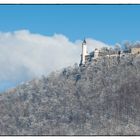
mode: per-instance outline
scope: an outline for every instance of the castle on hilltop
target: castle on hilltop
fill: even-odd
[[[80,66],[83,65],[85,65],[85,63],[92,60],[93,59],[97,59],[99,55],[99,50],[97,48],[93,51],[90,53],[87,52],[87,48],[86,41],[85,38],[82,44],[82,52],[81,57]]]
[[[103,51],[103,50],[95,48],[95,50],[89,53],[88,54],[87,48],[87,44],[85,38],[84,41],[82,43],[82,47],[81,60],[79,66],[84,66],[86,63],[91,61],[92,60],[97,61],[98,58],[102,56],[105,56],[110,58],[111,57],[118,57],[125,56],[127,54],[134,54],[132,55],[140,54],[140,47],[134,47],[129,50],[125,51],[127,50],[121,51],[123,50],[118,50],[111,53],[110,52],[109,48],[107,51],[109,52],[105,55]]]

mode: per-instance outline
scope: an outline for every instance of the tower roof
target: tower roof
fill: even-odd
[[[83,44],[86,44],[86,39],[84,39]]]

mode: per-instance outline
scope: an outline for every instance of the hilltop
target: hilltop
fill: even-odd
[[[127,54],[127,55],[121,57],[119,61],[118,61],[117,57],[110,58],[106,56],[101,57],[96,61],[91,61],[80,67],[76,64],[72,67],[65,68],[63,71],[51,73],[48,77],[43,76],[42,78],[33,80],[19,86],[14,89],[0,95],[0,135],[140,135],[140,85],[139,87],[140,79],[140,55]]]

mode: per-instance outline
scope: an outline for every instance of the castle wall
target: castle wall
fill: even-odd
[[[134,54],[139,54],[140,52],[140,48],[131,48],[131,53]]]

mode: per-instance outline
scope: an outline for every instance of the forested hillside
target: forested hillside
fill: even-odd
[[[75,64],[73,67],[69,67],[60,72],[53,72],[48,77],[44,77],[30,81],[0,95],[0,135],[140,135],[140,55],[135,55],[130,54],[123,56],[119,60],[117,57],[111,58],[105,56],[101,58],[96,62],[92,61],[81,67]]]

